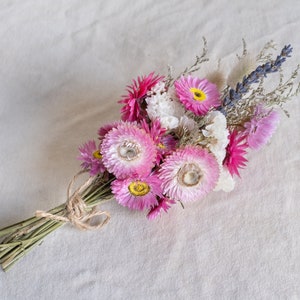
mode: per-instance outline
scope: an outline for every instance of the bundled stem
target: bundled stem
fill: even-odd
[[[21,258],[37,245],[41,244],[42,240],[49,234],[63,225],[67,222],[70,222],[81,229],[85,229],[87,228],[80,225],[84,222],[90,222],[92,217],[99,215],[105,214],[106,218],[97,225],[87,225],[89,229],[94,228],[100,228],[108,222],[110,217],[108,213],[100,211],[96,212],[94,210],[96,205],[112,199],[110,184],[111,180],[105,180],[101,177],[97,177],[93,180],[87,182],[79,188],[71,195],[69,195],[70,190],[75,180],[82,172],[76,174],[68,189],[68,199],[67,203],[62,204],[46,212],[38,212],[35,216],[7,227],[0,229],[0,238],[2,238],[0,245],[0,263],[4,271],[8,270]],[[86,211],[81,215],[77,216],[80,226],[78,226],[71,221],[74,220],[68,216],[73,214],[74,212],[68,210],[68,204],[78,197],[79,195]]]

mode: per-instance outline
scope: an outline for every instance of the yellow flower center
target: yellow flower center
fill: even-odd
[[[93,157],[97,159],[102,159],[102,156],[99,150],[97,150],[93,152]]]
[[[159,142],[158,147],[161,149],[165,149],[166,147],[164,144],[160,143]]]
[[[146,182],[138,181],[134,181],[136,182],[131,182],[128,187],[130,193],[135,196],[143,196],[149,193],[150,192],[150,188],[148,184]]]
[[[193,98],[194,100],[202,102],[202,101],[206,100],[206,93],[205,95],[204,91],[201,90],[196,88],[190,88],[190,92],[193,94]]]

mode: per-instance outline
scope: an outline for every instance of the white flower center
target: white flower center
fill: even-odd
[[[118,153],[121,158],[127,161],[131,161],[137,159],[140,155],[140,146],[137,144],[133,142],[129,141],[124,141],[118,148]]]
[[[178,182],[182,185],[187,186],[189,187],[197,185],[201,180],[203,176],[203,174],[201,170],[197,165],[193,164],[186,164],[177,172]]]

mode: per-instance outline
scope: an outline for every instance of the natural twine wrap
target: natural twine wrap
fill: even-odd
[[[77,228],[81,230],[87,230],[98,229],[102,227],[109,222],[111,217],[108,212],[99,210],[95,207],[91,209],[89,209],[82,198],[81,193],[90,185],[93,180],[91,177],[71,194],[74,184],[78,177],[87,171],[79,171],[73,178],[70,182],[68,186],[67,193],[67,200],[64,215],[60,216],[43,211],[39,210],[35,212],[36,217],[46,218],[52,220],[70,223]],[[97,216],[101,216],[104,215],[107,217],[103,220],[99,221],[95,224],[91,224],[92,219]]]

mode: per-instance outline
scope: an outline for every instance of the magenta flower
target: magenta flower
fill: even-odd
[[[158,151],[162,159],[167,155],[171,154],[172,152],[176,150],[176,145],[177,147],[178,142],[172,135],[168,134],[169,135],[164,135],[161,139],[161,141],[158,146]]]
[[[106,170],[103,164],[102,160],[102,156],[99,147],[96,146],[96,141],[92,140],[84,144],[83,146],[79,147],[80,155],[79,157],[78,155],[78,159],[82,161],[81,167],[89,171],[91,176],[98,175],[96,174],[102,173]]]
[[[220,171],[218,163],[214,156],[205,149],[197,146],[186,146],[185,148],[179,149],[165,159],[161,166],[159,177],[162,182],[163,193],[172,199],[185,202],[189,201],[198,200],[204,197],[209,192],[213,190],[218,180]]]
[[[144,118],[141,122],[141,125],[144,130],[151,136],[155,144],[159,144],[161,140],[161,139],[166,132],[167,130],[166,128],[162,127],[160,121],[157,119],[150,123],[151,124],[147,123],[145,119]]]
[[[167,130],[166,128],[162,127],[160,121],[157,119],[155,120],[149,124],[144,120],[141,121],[141,125],[144,130],[151,136],[156,146],[157,154],[156,161],[156,165],[157,163],[158,165],[165,155],[169,154],[171,150],[172,151],[175,150],[176,145],[176,141],[174,139],[171,135],[165,135],[165,134]]]
[[[279,112],[272,110],[268,110],[261,105],[257,105],[255,110],[253,118],[248,122],[244,124],[245,129],[244,134],[246,137],[247,143],[250,148],[258,150],[268,142],[272,136],[276,129],[279,122]]]
[[[212,83],[205,79],[200,79],[189,75],[187,78],[182,76],[179,80],[175,81],[175,88],[178,96],[181,102],[182,102],[186,109],[191,111],[197,115],[205,115],[211,108],[221,106],[220,96],[216,85]]]
[[[117,121],[110,123],[100,127],[98,131],[99,139],[102,140],[107,133],[112,129],[117,127],[119,125],[123,123],[122,121]]]
[[[130,177],[135,174],[143,175],[144,176],[150,173],[156,158],[156,148],[152,139],[143,129],[137,127],[136,125],[128,123],[123,123],[109,131],[104,138],[101,147],[101,152],[103,156],[103,163],[107,170],[112,173],[118,178],[123,178]]]
[[[163,79],[163,76],[156,75],[156,77],[153,72],[146,76],[138,77],[138,79],[133,81],[132,85],[127,87],[128,94],[123,96],[119,103],[123,104],[121,111],[123,121],[130,121],[128,122],[138,121],[142,120],[145,116],[146,112],[145,108],[142,108],[143,103],[146,95],[148,91],[161,80]]]
[[[138,210],[149,209],[157,205],[158,205],[157,197],[162,197],[161,188],[161,183],[157,176],[153,174],[149,176],[145,177],[137,177],[139,176],[123,179],[124,180],[117,179],[111,183],[111,188],[113,193],[118,203],[131,209]]]
[[[147,215],[147,218],[150,220],[152,220],[156,218],[160,215],[162,211],[167,212],[171,206],[171,205],[176,203],[175,201],[170,199],[166,197],[163,197],[158,200],[158,204],[152,208],[151,209]]]
[[[229,138],[229,142],[226,148],[226,155],[223,164],[227,167],[229,171],[232,176],[235,174],[239,176],[240,178],[239,170],[237,169],[241,168],[245,168],[247,160],[245,156],[247,153],[246,149],[248,148],[247,144],[246,144],[244,136],[240,134],[239,135],[237,131],[234,131],[230,133]]]

